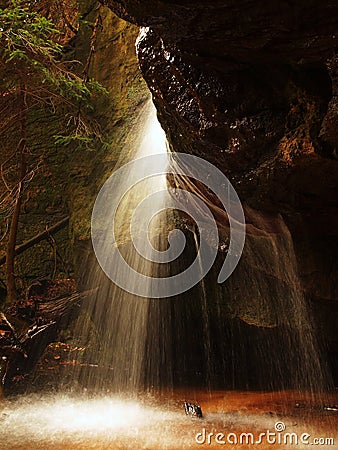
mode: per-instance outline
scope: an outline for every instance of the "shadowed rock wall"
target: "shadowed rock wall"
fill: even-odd
[[[242,201],[251,208],[258,210],[261,217],[267,216],[270,223],[280,213],[290,230],[297,257],[299,271],[306,300],[315,317],[321,336],[330,356],[331,363],[335,366],[338,348],[337,333],[337,270],[336,257],[338,247],[337,170],[338,122],[337,75],[338,3],[333,1],[220,1],[214,0],[207,2],[184,0],[171,1],[103,0],[120,17],[144,27],[138,40],[138,56],[143,75],[154,97],[160,120],[174,151],[191,153],[207,159],[221,169],[233,183]]]

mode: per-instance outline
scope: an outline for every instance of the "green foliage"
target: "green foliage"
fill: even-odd
[[[5,99],[10,108],[6,108],[13,114],[9,118],[14,123],[17,118],[17,104],[18,92],[24,90],[29,108],[49,107],[56,113],[59,109],[62,114],[72,115],[76,120],[68,122],[69,126],[63,140],[63,144],[78,140],[84,142],[94,138],[99,129],[91,130],[91,120],[86,117],[92,109],[92,99],[94,95],[106,95],[107,91],[95,80],[86,80],[77,73],[82,69],[78,61],[63,61],[62,46],[56,41],[61,32],[55,28],[52,21],[41,15],[29,6],[21,0],[13,0],[4,8],[0,9],[0,74],[2,81],[0,86],[2,98]],[[10,125],[8,118],[0,117],[0,134],[2,124]],[[61,144],[60,135],[57,142]]]
[[[21,0],[12,0],[7,8],[0,9],[0,20],[1,24],[0,35],[0,53],[3,67],[12,62],[11,66],[7,68],[12,75],[17,75],[22,76],[24,71],[29,78],[38,74],[42,75],[43,71],[55,67],[56,57],[62,52],[62,47],[50,38],[54,35],[59,34],[59,31],[55,29],[51,21],[34,11],[30,11],[28,7],[22,6]]]
[[[86,144],[90,144],[91,143],[91,139],[90,138],[83,135],[77,135],[73,134],[75,135],[65,135],[67,136],[61,135],[56,135],[54,136],[56,145],[68,145],[73,142],[75,141],[79,141]]]

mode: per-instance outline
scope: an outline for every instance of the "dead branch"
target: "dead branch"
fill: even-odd
[[[69,221],[69,216],[66,217],[54,225],[50,227],[23,243],[19,245],[15,248],[15,256],[16,256],[22,253],[33,246],[46,239],[60,230],[64,228],[68,225]],[[0,258],[0,266],[6,263],[6,255]]]

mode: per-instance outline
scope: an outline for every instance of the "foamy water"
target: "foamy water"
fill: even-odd
[[[178,422],[182,424],[189,421],[182,413],[166,410],[129,399],[104,397],[88,399],[58,395],[44,397],[30,396],[7,402],[3,404],[0,414],[0,426],[1,448],[48,448],[53,445],[75,446],[101,448],[108,445],[112,448],[147,448],[160,445],[162,441],[176,444],[176,439],[173,433],[174,424]]]
[[[1,449],[29,450],[34,449],[135,449],[177,449],[210,447],[215,448],[250,448],[240,442],[232,446],[228,441],[225,446],[215,442],[216,433],[221,432],[233,440],[242,433],[253,433],[255,441],[259,439],[259,434],[268,430],[274,432],[277,423],[286,425],[285,432],[296,433],[300,436],[305,432],[310,433],[311,437],[334,437],[334,421],[328,422],[323,429],[323,422],[318,416],[311,419],[312,425],[304,418],[278,413],[267,412],[267,397],[259,394],[224,394],[220,405],[217,399],[201,402],[204,413],[203,419],[193,419],[185,415],[182,401],[164,400],[160,402],[148,397],[134,398],[108,396],[92,398],[57,394],[40,396],[36,395],[24,396],[11,400],[3,401],[0,407],[0,425]],[[263,442],[254,446],[260,448],[294,448],[283,443],[274,445]],[[242,403],[242,410],[233,410],[237,402]],[[323,446],[321,448],[337,448],[336,444]],[[299,442],[296,448],[310,448]],[[213,433],[209,445],[207,439],[208,433]],[[198,433],[199,442],[195,441]],[[206,436],[204,444],[202,437]]]

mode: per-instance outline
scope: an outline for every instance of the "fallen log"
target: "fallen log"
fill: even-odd
[[[15,251],[15,256],[16,256],[22,253],[33,246],[46,239],[50,236],[54,234],[67,226],[69,222],[69,216],[66,217],[54,225],[46,229],[42,232],[31,238],[20,245],[16,246]],[[6,263],[6,255],[0,258],[0,267]]]
[[[0,389],[4,387],[9,393],[14,386],[17,380],[23,379],[32,372],[42,354],[48,345],[56,340],[61,329],[65,327],[71,319],[74,312],[74,308],[78,309],[81,303],[84,299],[92,296],[97,290],[96,289],[83,292],[75,292],[46,300],[40,300],[36,302],[34,309],[35,310],[34,321],[24,330],[15,329],[15,326],[9,317],[2,312],[0,318]],[[4,325],[1,327],[1,320]]]

